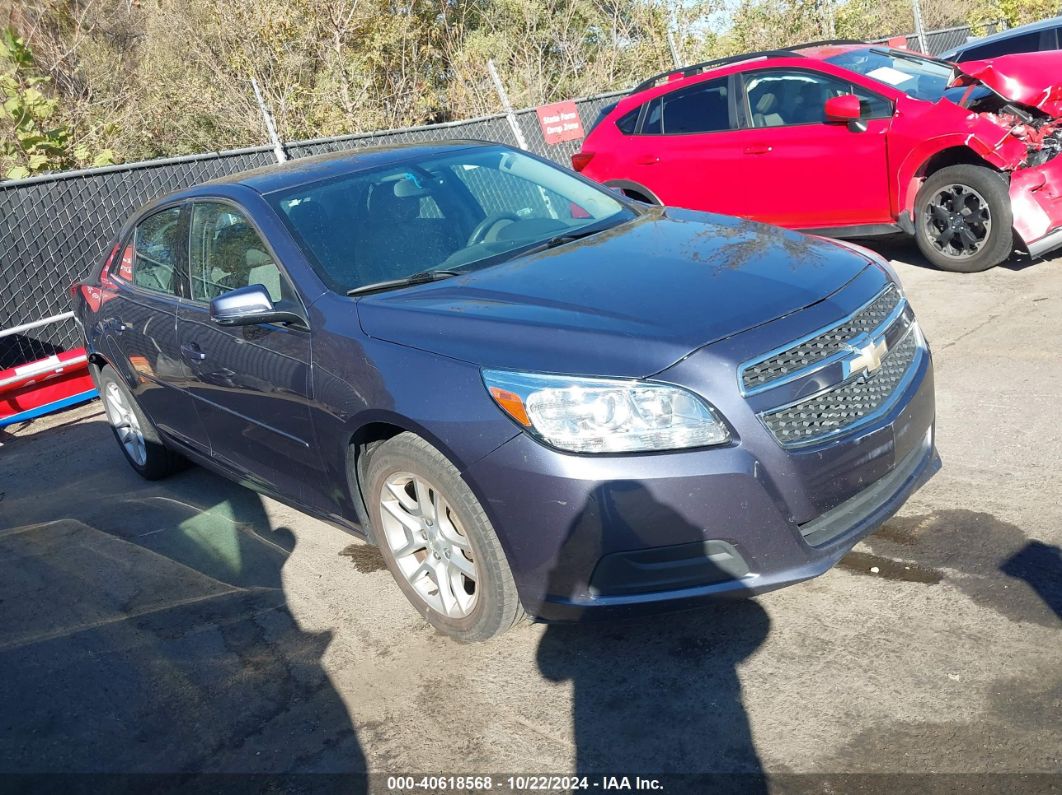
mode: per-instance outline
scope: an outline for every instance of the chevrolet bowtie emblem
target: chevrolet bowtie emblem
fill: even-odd
[[[847,346],[854,355],[844,361],[844,373],[846,378],[856,374],[865,373],[869,375],[880,369],[882,362],[888,351],[886,339],[882,338],[876,342],[871,340],[863,346],[859,347],[851,345]]]

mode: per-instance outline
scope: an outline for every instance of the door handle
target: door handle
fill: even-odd
[[[207,357],[206,353],[201,350],[195,343],[186,343],[181,345],[180,350],[183,357],[190,362],[203,362]]]
[[[640,156],[635,158],[635,164],[640,165],[651,165],[656,164],[660,161],[658,156],[645,155],[646,156]]]
[[[773,148],[770,144],[753,144],[744,148],[744,154],[751,155],[756,155],[765,154],[771,152]]]

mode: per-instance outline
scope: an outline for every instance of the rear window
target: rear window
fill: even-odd
[[[971,47],[960,53],[957,60],[963,61],[993,58],[1013,53],[1034,52],[1040,50],[1041,30],[1014,36],[997,41]]]

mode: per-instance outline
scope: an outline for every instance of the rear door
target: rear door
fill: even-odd
[[[888,185],[886,138],[894,110],[889,100],[834,76],[803,68],[754,69],[741,74],[740,108],[744,129],[731,135],[741,163],[730,190],[742,197],[740,215],[790,228],[821,229],[892,222]],[[824,106],[827,99],[854,92],[860,99],[862,117],[859,126],[825,122]]]
[[[184,364],[190,372],[190,391],[208,432],[212,456],[264,487],[300,500],[304,498],[303,484],[313,480],[319,464],[311,423],[310,335],[308,329],[276,324],[224,327],[209,318],[209,301],[227,291],[252,284],[264,285],[276,304],[302,307],[299,298],[263,237],[240,208],[222,201],[196,201],[189,217],[188,299],[178,309],[177,337]]]
[[[663,204],[733,214],[743,214],[747,209],[743,195],[734,189],[734,180],[739,177],[741,165],[741,140],[737,137],[737,118],[733,82],[728,76],[705,81],[659,96],[648,102],[643,110],[639,132],[624,139],[624,147],[628,152],[623,177],[649,188]]]
[[[140,221],[122,246],[116,262],[111,265],[108,276],[117,286],[114,296],[101,305],[100,320],[113,360],[134,383],[133,391],[140,406],[163,432],[202,452],[208,451],[207,437],[186,387],[176,334],[180,281],[177,276],[186,253],[184,241],[187,219],[187,205],[175,205],[155,212]]]

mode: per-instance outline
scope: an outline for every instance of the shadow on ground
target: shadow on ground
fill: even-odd
[[[536,653],[540,671],[548,680],[571,683],[573,728],[576,746],[576,769],[579,774],[710,774],[713,780],[698,783],[743,792],[767,791],[743,702],[737,666],[763,644],[769,634],[770,620],[764,608],[751,599],[716,603],[683,613],[617,622],[547,626]],[[636,482],[615,482],[598,488],[575,522],[547,591],[555,597],[569,597],[585,589],[564,566],[571,557],[597,559],[601,522],[607,517],[614,534],[634,534],[648,527],[665,529],[676,543],[703,541],[703,532],[673,510],[655,500],[647,489]],[[706,560],[720,580],[729,577]]]
[[[347,709],[319,663],[332,635],[302,632],[288,608],[280,573],[295,545],[291,530],[271,525],[259,495],[194,467],[158,485],[143,482],[123,463],[106,425],[99,420],[46,431],[8,443],[4,450],[0,538],[0,771],[21,773],[360,772],[366,766]]]
[[[913,238],[906,235],[901,234],[877,238],[861,239],[852,241],[877,253],[889,260],[896,260],[929,270],[940,270],[923,256]],[[1016,272],[1039,264],[1041,260],[1030,259],[1028,255],[1015,253],[1008,260],[996,267]],[[960,279],[962,274],[956,274]]]

